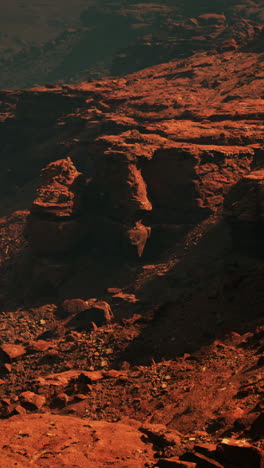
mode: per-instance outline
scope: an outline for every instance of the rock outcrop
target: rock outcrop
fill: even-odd
[[[120,249],[120,245],[125,245],[131,233],[138,232],[139,244],[143,247],[152,229],[151,241],[156,232],[175,226],[191,224],[202,220],[221,209],[224,197],[230,187],[251,170],[254,163],[261,159],[263,144],[262,122],[263,106],[261,95],[263,70],[257,53],[240,53],[232,52],[196,55],[187,62],[183,60],[143,71],[124,79],[88,83],[51,90],[37,89],[16,95],[17,104],[12,104],[16,114],[15,124],[23,133],[23,121],[38,109],[40,119],[30,120],[41,141],[46,137],[46,131],[42,133],[42,127],[49,128],[50,136],[41,150],[41,156],[48,162],[52,150],[59,157],[66,153],[85,175],[87,182],[81,189],[82,176],[76,174],[77,186],[65,187],[56,185],[52,179],[49,189],[43,188],[32,208],[32,228],[36,229],[33,220],[37,216],[46,224],[43,212],[48,213],[51,231],[54,238],[61,238],[56,230],[59,224],[54,220],[60,218],[63,239],[60,251],[71,246],[78,237],[79,222],[78,218],[81,214],[86,217],[80,234],[89,233],[91,246],[109,244],[110,248]],[[52,94],[56,101],[60,95],[63,103],[60,116],[58,107],[55,121],[48,127],[48,120],[53,112]],[[6,141],[12,146],[13,121],[9,119],[3,123]],[[67,202],[55,198],[51,203],[42,198],[59,189],[67,197]],[[40,164],[37,158],[32,164],[32,171],[37,169]],[[39,143],[32,141],[31,151],[36,151]],[[138,254],[143,255],[141,246]],[[13,148],[14,155],[19,149]],[[82,197],[82,207],[78,198]],[[47,228],[42,224],[41,231]]]
[[[96,175],[91,186],[87,188],[85,178],[82,174],[78,173],[70,158],[51,163],[41,172],[39,187],[28,218],[25,235],[34,253],[41,254],[56,254],[72,250],[83,241],[91,242],[103,248],[108,245],[110,249],[115,247],[122,252],[130,252],[134,255],[141,257],[152,229],[143,225],[137,218],[141,214],[153,208],[146,195],[146,185],[140,172],[134,164],[125,165],[124,169],[116,163],[114,167],[108,166]],[[109,231],[113,230],[109,239]],[[116,220],[112,223],[111,218]]]
[[[92,466],[149,467],[162,466],[231,468],[241,466],[263,468],[263,383],[264,345],[263,310],[263,257],[248,247],[242,252],[235,249],[241,239],[249,246],[260,247],[263,236],[263,156],[264,74],[261,44],[250,40],[260,33],[251,13],[246,20],[229,21],[229,4],[224,15],[219,10],[220,0],[211,12],[186,0],[172,29],[176,32],[181,23],[184,47],[191,44],[195,30],[195,45],[208,43],[209,51],[143,70],[123,78],[81,82],[77,85],[52,85],[21,91],[1,92],[0,117],[1,152],[0,165],[1,232],[0,243],[1,280],[0,285],[0,464],[4,466]],[[192,5],[191,18],[182,24],[182,15]],[[155,2],[150,5],[152,13],[158,5],[159,14],[162,6]],[[26,221],[26,243],[21,234]],[[247,0],[239,6],[247,12]],[[40,172],[40,182],[36,192],[35,185]],[[209,36],[197,38],[199,32]]]
[[[33,203],[31,210],[31,215],[29,216],[25,233],[27,239],[34,252],[41,254],[48,254],[64,252],[74,248],[81,240],[83,236],[83,228],[80,222],[79,217],[82,210],[82,192],[85,181],[83,176],[78,172],[69,158],[51,163],[41,172],[40,182],[37,191],[37,196]]]

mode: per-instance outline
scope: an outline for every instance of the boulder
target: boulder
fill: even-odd
[[[63,308],[63,310],[67,316],[72,315],[74,315],[87,309],[87,302],[81,299],[69,299],[64,301],[62,306]]]
[[[30,353],[39,353],[48,351],[50,349],[54,348],[54,343],[47,341],[43,340],[40,340],[36,341],[31,341],[28,346],[26,350]]]
[[[37,195],[34,201],[31,209],[31,213],[45,216],[49,215],[53,218],[69,217],[78,212],[81,207],[80,193],[78,193],[78,188],[80,188],[81,182],[84,182],[84,176],[77,171],[69,156],[68,158],[55,161],[49,164],[40,173],[39,185],[37,189]]]
[[[74,369],[71,370],[54,374],[50,374],[44,377],[40,377],[35,380],[34,384],[40,391],[44,389],[45,391],[50,387],[56,387],[62,391],[59,393],[63,393],[62,390],[66,388],[73,383],[83,383],[91,385],[103,379],[105,375],[100,371],[85,371]]]
[[[95,205],[96,210],[100,209],[102,213],[106,213],[108,217],[110,212],[114,218],[120,221],[127,220],[137,212],[148,212],[152,210],[152,205],[148,197],[146,183],[142,175],[141,169],[137,167],[136,163],[132,162],[129,154],[126,154],[126,144],[122,145],[123,141],[118,137],[109,137],[110,142],[107,137],[102,137],[98,142],[98,148],[94,157],[94,161],[97,168],[95,176],[90,185],[90,199],[88,202],[91,210],[93,210]],[[119,150],[107,150],[109,143]],[[103,153],[99,159],[97,152]],[[127,134],[127,139],[131,136]]]
[[[133,254],[133,256],[135,256],[142,257],[146,244],[151,234],[151,228],[149,227],[144,226],[141,222],[142,221],[137,221],[134,226],[130,227],[129,229],[125,230],[125,241],[127,245],[127,250]]]
[[[18,358],[22,356],[26,353],[26,351],[25,347],[21,345],[11,344],[5,344],[0,347],[0,357],[2,354],[2,359],[3,357],[4,361],[8,362]]]
[[[52,408],[62,409],[62,408],[66,407],[69,401],[69,398],[67,394],[65,393],[61,393],[57,395],[53,398],[52,405],[51,403]]]
[[[143,433],[147,435],[150,440],[156,445],[160,447],[179,446],[181,442],[181,435],[178,431],[174,430],[170,430],[165,426],[161,424],[146,424],[139,428]]]
[[[67,326],[70,328],[85,329],[93,323],[99,327],[103,325],[111,322],[113,318],[113,314],[110,306],[107,302],[103,301],[99,301],[96,299],[92,299],[87,302],[87,307],[83,310],[76,314],[72,319],[67,322]]]
[[[51,163],[41,171],[39,185],[37,189],[37,195],[32,206],[30,215],[28,218],[25,230],[25,236],[34,252],[38,254],[54,254],[71,250],[82,239],[84,232],[84,227],[78,219],[82,211],[82,195],[85,182],[84,176],[77,171],[70,158],[66,158]]]
[[[217,458],[221,460],[226,463],[232,464],[241,468],[264,468],[264,451],[258,448],[251,445],[245,441],[241,440],[226,439],[222,441],[222,443],[218,444],[216,452]]]
[[[44,406],[46,402],[46,398],[42,395],[39,395],[34,393],[30,391],[25,391],[19,395],[19,399],[21,404],[21,406],[30,411],[39,410]]]

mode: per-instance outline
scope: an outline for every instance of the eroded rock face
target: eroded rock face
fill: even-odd
[[[179,60],[144,70],[125,77],[51,88],[36,88],[28,91],[3,93],[2,118],[1,135],[3,139],[0,178],[0,187],[7,203],[21,190],[16,185],[18,179],[23,179],[22,188],[30,196],[33,182],[41,167],[41,161],[49,163],[51,155],[59,160],[42,173],[40,185],[28,222],[28,239],[35,252],[44,255],[69,252],[77,248],[122,256],[134,251],[137,257],[145,254],[147,246],[152,253],[160,241],[154,242],[154,233],[163,232],[164,246],[169,236],[181,240],[182,234],[174,235],[180,226],[185,227],[202,221],[220,211],[228,189],[251,171],[256,159],[262,160],[263,146],[263,61],[259,59],[259,53],[241,49],[197,54],[188,59]],[[217,13],[208,16],[206,11],[201,11],[202,17],[193,18],[188,27],[199,28],[202,23],[210,28],[221,28],[225,19]],[[69,160],[62,160],[66,153],[84,176],[70,166]],[[23,137],[19,145],[13,136],[14,130]],[[15,160],[8,164],[10,150]],[[39,158],[30,157],[39,150]]]
[[[86,301],[86,308],[82,307],[81,310],[75,312],[70,319],[66,321],[66,326],[70,329],[78,329],[82,330],[85,329],[89,329],[94,323],[97,328],[103,325],[108,324],[113,320],[113,314],[110,306],[107,302],[98,300],[94,298]]]
[[[25,233],[29,243],[34,252],[40,254],[53,254],[65,252],[73,249],[86,236],[89,240],[89,234],[93,236],[93,243],[109,245],[110,250],[115,245],[122,252],[135,251],[134,255],[141,257],[150,234],[151,229],[137,220],[137,213],[143,213],[151,210],[152,206],[147,196],[146,184],[139,169],[133,164],[115,161],[99,167],[90,188],[85,189],[85,177],[77,171],[70,158],[51,163],[41,172],[38,192],[32,206]],[[108,230],[112,231],[109,237]],[[126,227],[129,222],[130,228]],[[114,223],[111,218],[115,218]]]
[[[68,299],[64,301],[62,305],[63,309],[63,311],[66,315],[67,316],[75,315],[75,314],[83,311],[87,309],[87,301],[85,301],[81,299]]]
[[[153,158],[149,164],[145,166],[144,173],[157,220],[173,224],[190,223],[200,220],[217,211],[222,204],[224,195],[230,185],[234,184],[249,168],[254,154],[250,148],[209,145],[205,146],[199,145],[175,143],[166,149],[159,149],[154,153]]]
[[[45,168],[41,172],[39,181],[39,185],[37,189],[37,196],[34,201],[30,212],[46,218],[50,216],[52,219],[59,218],[65,218],[70,217],[78,213],[81,209],[80,193],[78,193],[78,188],[80,188],[81,182],[84,182],[84,178],[76,169],[70,158],[59,160],[51,163]]]
[[[125,237],[127,245],[127,249],[131,252],[134,257],[135,253],[136,252],[137,257],[142,257],[146,244],[148,240],[151,235],[151,228],[145,226],[139,221],[134,224],[135,225],[125,231]]]
[[[264,464],[264,451],[252,446],[248,443],[244,441],[235,440],[229,439],[225,439],[222,443],[218,445],[216,452],[218,456],[224,463],[228,462],[233,464],[242,468],[247,468],[249,465],[253,468],[262,468]]]
[[[82,209],[82,199],[81,201],[82,188],[85,182],[84,177],[77,171],[70,158],[51,163],[41,171],[39,186],[37,190],[37,196],[33,203],[30,215],[28,219],[25,234],[33,251],[39,254],[53,254],[67,251],[75,247],[81,239],[83,234],[83,230],[79,219]]]
[[[224,207],[224,213],[232,231],[234,242],[234,246],[252,247],[258,250],[259,248],[263,250],[264,216],[264,169],[259,169],[242,178],[229,192],[226,197]]]
[[[24,346],[20,345],[4,344],[6,345],[1,346],[0,351],[0,355],[4,362],[9,362],[15,359],[21,357],[24,353],[25,355],[25,350]]]
[[[26,236],[34,252],[41,254],[55,254],[71,250],[87,237],[87,242],[131,255],[142,256],[147,242],[151,235],[151,225],[169,225],[190,224],[201,220],[220,209],[229,186],[235,184],[250,167],[254,152],[251,148],[215,146],[189,145],[161,140],[136,132],[127,132],[115,138],[115,142],[108,142],[107,148],[101,148],[93,155],[96,173],[87,186],[84,176],[77,172],[70,158],[49,164],[42,172],[40,178],[40,185],[27,222]],[[109,144],[114,144],[115,153],[109,158],[109,152],[113,151]],[[133,139],[133,145],[127,143]],[[163,149],[159,149],[162,142]]]
[[[111,150],[106,141],[103,149],[100,145],[101,142],[99,138],[99,144],[93,157],[96,170],[95,176],[91,182],[91,193],[90,197],[92,201],[87,200],[90,210],[98,211],[107,216],[111,215],[118,221],[127,220],[131,219],[137,211],[147,212],[152,210],[152,206],[147,193],[147,187],[143,177],[141,171],[137,166],[136,162],[130,160],[130,155],[125,151],[118,148],[118,140],[116,137],[116,141],[113,141],[113,145],[117,147],[116,153],[110,154]]]

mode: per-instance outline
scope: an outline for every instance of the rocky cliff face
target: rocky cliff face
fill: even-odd
[[[191,58],[148,69],[123,79],[107,80],[71,86],[32,89],[28,91],[2,93],[3,110],[2,137],[2,196],[13,194],[16,199],[19,193],[31,194],[40,168],[54,160],[69,157],[82,174],[83,184],[76,185],[82,199],[79,213],[70,213],[74,219],[60,221],[71,230],[83,218],[82,237],[86,232],[102,245],[110,239],[118,239],[117,245],[122,245],[122,238],[140,237],[138,249],[141,255],[151,229],[150,243],[157,233],[169,231],[179,225],[186,226],[203,220],[222,209],[223,199],[229,188],[250,171],[262,156],[263,127],[262,123],[263,111],[262,90],[264,77],[261,56],[254,52],[231,51],[199,54]],[[33,227],[35,218],[52,217],[63,217],[63,210],[70,210],[73,194],[68,186],[58,185],[52,174],[53,166],[63,173],[65,163],[52,164],[44,171],[36,202],[33,206],[31,221]],[[50,181],[43,176],[51,171]],[[16,157],[21,154],[20,163]]]

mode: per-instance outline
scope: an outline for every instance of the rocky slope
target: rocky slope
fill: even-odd
[[[248,0],[227,2],[222,0],[213,3],[208,1],[164,1],[142,2],[137,0],[119,1],[110,1],[78,0],[73,7],[72,2],[53,2],[47,1],[40,5],[13,1],[6,7],[0,8],[2,27],[0,64],[2,69],[0,87],[5,89],[27,87],[53,82],[70,82],[119,74],[124,75],[146,67],[174,59],[191,56],[195,51],[214,50],[218,47],[228,50],[235,49],[240,45],[245,45],[258,36],[263,24],[263,10],[261,0],[252,2]]]
[[[1,92],[1,156],[0,165],[1,231],[0,400],[1,466],[81,466],[158,467],[175,466],[192,468],[213,467],[235,468],[264,467],[263,428],[263,179],[263,107],[264,71],[260,37],[246,48],[201,52],[190,57],[149,68],[125,77],[68,85]]]

